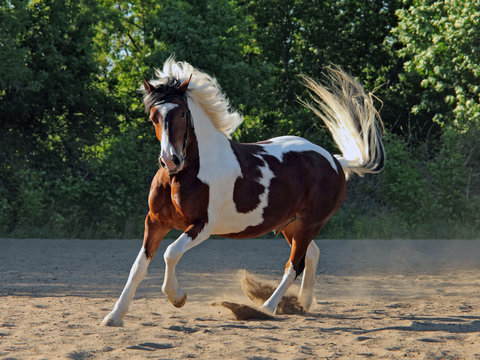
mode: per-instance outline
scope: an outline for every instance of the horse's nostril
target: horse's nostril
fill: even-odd
[[[180,165],[180,159],[175,155],[174,154],[172,160],[177,167]]]

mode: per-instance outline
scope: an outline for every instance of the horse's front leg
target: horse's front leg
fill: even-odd
[[[163,238],[170,229],[160,222],[153,220],[149,213],[146,219],[143,245],[130,271],[129,277],[123,290],[113,309],[104,319],[101,325],[106,326],[123,326],[123,319],[127,312],[130,304],[135,294],[137,288],[139,284],[143,279],[147,272],[148,266],[151,261]]]
[[[170,245],[169,245],[164,254],[164,258],[166,266],[164,282],[161,290],[166,294],[170,302],[177,307],[182,307],[186,302],[187,297],[185,292],[178,284],[175,272],[176,265],[185,252],[198,245],[209,237],[210,235],[209,227],[204,223],[197,223],[199,224],[190,225],[181,236]]]

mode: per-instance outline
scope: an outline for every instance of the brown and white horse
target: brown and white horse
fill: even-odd
[[[285,136],[251,144],[235,143],[228,137],[243,120],[239,114],[230,110],[228,102],[215,79],[184,62],[175,62],[171,57],[156,74],[158,79],[144,82],[144,104],[161,146],[159,161],[162,165],[152,181],[148,200],[149,210],[145,223],[143,245],[131,269],[127,283],[113,309],[103,320],[102,325],[121,326],[135,292],[164,236],[173,228],[184,231],[164,252],[166,267],[162,290],[174,306],[181,307],[186,303],[186,293],[178,284],[175,268],[182,255],[214,234],[232,238],[248,238],[262,235],[271,231],[282,232],[292,249],[280,284],[260,309],[272,315],[280,300],[299,274],[303,273],[299,300],[304,309],[308,310],[312,303],[315,274],[320,251],[313,241],[328,219],[340,208],[346,193],[346,179],[352,173],[361,174],[380,171],[383,167],[385,156],[378,125],[379,118],[370,98],[356,81],[337,68],[328,70],[331,85],[327,88],[304,76],[303,82],[311,91],[316,105],[303,103],[325,122],[342,153],[334,156],[322,148],[300,137]]]

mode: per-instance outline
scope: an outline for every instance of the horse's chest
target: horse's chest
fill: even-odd
[[[209,221],[208,220],[209,186],[203,183],[200,180],[196,179],[194,181],[190,181],[183,183],[180,182],[172,184],[171,191],[171,203],[179,214],[183,217],[185,222]]]

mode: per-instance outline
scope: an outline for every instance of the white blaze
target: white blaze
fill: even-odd
[[[172,159],[174,155],[178,155],[175,150],[174,146],[170,143],[167,131],[166,119],[168,112],[175,108],[179,106],[178,104],[170,103],[163,103],[159,105],[158,104],[157,108],[159,112],[162,117],[163,124],[163,128],[161,142],[161,151],[160,156],[163,161],[168,168],[170,170],[176,167],[176,166],[171,159]]]

